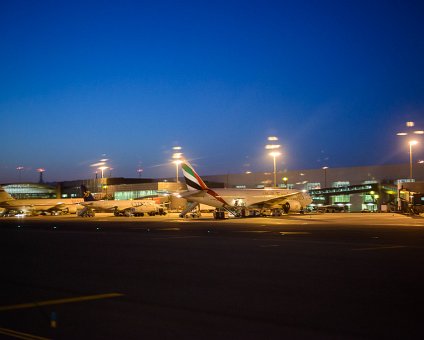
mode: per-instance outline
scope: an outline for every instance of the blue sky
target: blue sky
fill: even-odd
[[[36,168],[44,167],[46,181],[65,180],[92,177],[94,170],[90,165],[107,155],[113,176],[136,177],[138,168],[143,168],[145,177],[174,176],[175,168],[170,162],[173,146],[181,144],[185,156],[192,160],[200,174],[216,174],[272,170],[272,161],[264,149],[269,134],[279,136],[283,156],[278,159],[278,168],[300,169],[409,162],[406,138],[396,136],[396,132],[404,129],[405,121],[416,121],[416,129],[424,129],[424,5],[419,1],[97,1],[10,1],[0,2],[0,104],[2,156],[0,160],[0,182],[12,182],[18,179],[16,166],[23,165],[22,180],[37,180]],[[416,158],[424,159],[424,140],[414,148]]]

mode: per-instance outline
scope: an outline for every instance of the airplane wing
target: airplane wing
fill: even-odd
[[[51,204],[53,203],[47,204],[42,204],[38,203],[25,205],[22,206],[26,207],[31,210],[38,211],[45,211],[50,212],[61,211],[65,209],[66,208],[66,204],[63,202],[58,202],[55,204]]]
[[[180,198],[184,198],[186,199],[190,197],[201,196],[205,193],[201,190],[196,190],[198,191],[185,191],[178,193],[175,194],[176,197]]]
[[[268,205],[272,206],[272,205],[285,203],[287,200],[288,199],[303,200],[304,198],[303,192],[299,191],[297,192],[293,192],[276,197],[270,198],[272,199],[265,200],[261,202],[256,202],[256,204],[261,204]]]
[[[49,208],[49,210],[61,210],[65,208],[66,206],[67,205],[63,202],[58,202],[58,203],[53,206],[54,207]]]

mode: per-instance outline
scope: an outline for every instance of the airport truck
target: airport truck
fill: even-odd
[[[149,204],[144,203],[143,205],[140,205],[126,209],[122,210],[116,209],[114,211],[114,215],[117,216],[143,216],[146,214],[150,216],[161,215],[166,215],[166,212],[164,208],[153,201],[151,201],[147,203]]]
[[[410,209],[410,213],[418,215],[421,213],[424,213],[424,194],[422,193],[414,193],[411,200]]]
[[[400,196],[400,211],[405,214],[418,215],[422,213],[424,213],[424,193],[420,193],[407,191],[403,191]]]

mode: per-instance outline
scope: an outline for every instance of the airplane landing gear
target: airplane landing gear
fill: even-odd
[[[93,217],[95,216],[95,212],[93,210],[86,207],[85,208],[81,210],[78,212],[78,216],[83,217]]]

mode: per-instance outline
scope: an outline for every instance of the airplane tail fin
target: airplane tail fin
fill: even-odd
[[[181,164],[186,184],[189,191],[208,190],[210,189],[207,186],[193,168],[187,161],[183,161]]]
[[[85,185],[81,185],[81,189],[83,196],[84,201],[95,201],[94,197],[93,196],[90,191],[89,192]]]
[[[3,187],[0,186],[0,202],[2,202],[12,200],[14,199],[9,193],[5,191]]]

